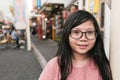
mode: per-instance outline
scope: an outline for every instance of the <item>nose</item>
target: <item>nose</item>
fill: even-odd
[[[82,40],[86,40],[87,39],[86,34],[87,33],[82,33],[81,37],[79,38]]]

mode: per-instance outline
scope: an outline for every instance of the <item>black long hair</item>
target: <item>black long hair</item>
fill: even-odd
[[[72,57],[73,55],[72,50],[69,44],[69,36],[71,29],[89,20],[91,20],[93,23],[96,31],[98,35],[96,39],[96,41],[94,47],[90,50],[88,55],[90,56],[88,57],[92,57],[96,65],[98,66],[99,72],[101,76],[102,80],[113,80],[112,77],[112,75],[110,65],[108,60],[105,54],[104,46],[102,37],[100,31],[99,26],[95,18],[92,14],[88,12],[83,10],[80,10],[76,12],[69,15],[65,22],[62,34],[60,45],[58,49],[58,51],[56,55],[57,57],[58,55],[58,63],[60,68],[61,80],[66,80],[72,68]]]

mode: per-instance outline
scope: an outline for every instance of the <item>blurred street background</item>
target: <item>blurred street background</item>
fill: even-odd
[[[104,44],[107,57],[110,61],[111,69],[112,67],[113,76],[114,80],[120,80],[120,65],[119,61],[120,51],[119,46],[120,48],[120,37],[118,37],[120,33],[120,26],[119,28],[120,22],[120,11],[119,6],[120,0],[0,0],[0,80],[38,80],[38,78],[43,69],[49,60],[54,57],[58,49],[64,22],[69,15],[73,12],[80,10],[86,10],[93,14],[97,20],[99,24],[102,35],[104,40]]]

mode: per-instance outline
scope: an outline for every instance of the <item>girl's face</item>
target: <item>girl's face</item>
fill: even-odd
[[[69,37],[69,43],[73,51],[74,56],[76,54],[83,55],[87,53],[94,45],[96,40],[95,33],[95,29],[92,21],[89,20],[77,26],[72,29],[70,34]]]

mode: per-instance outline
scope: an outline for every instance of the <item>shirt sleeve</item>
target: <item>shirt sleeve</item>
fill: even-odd
[[[38,80],[54,80],[54,79],[55,75],[54,77],[55,73],[55,69],[57,66],[55,65],[59,65],[57,63],[57,58],[54,58],[50,60],[45,67],[40,75],[40,76]]]

